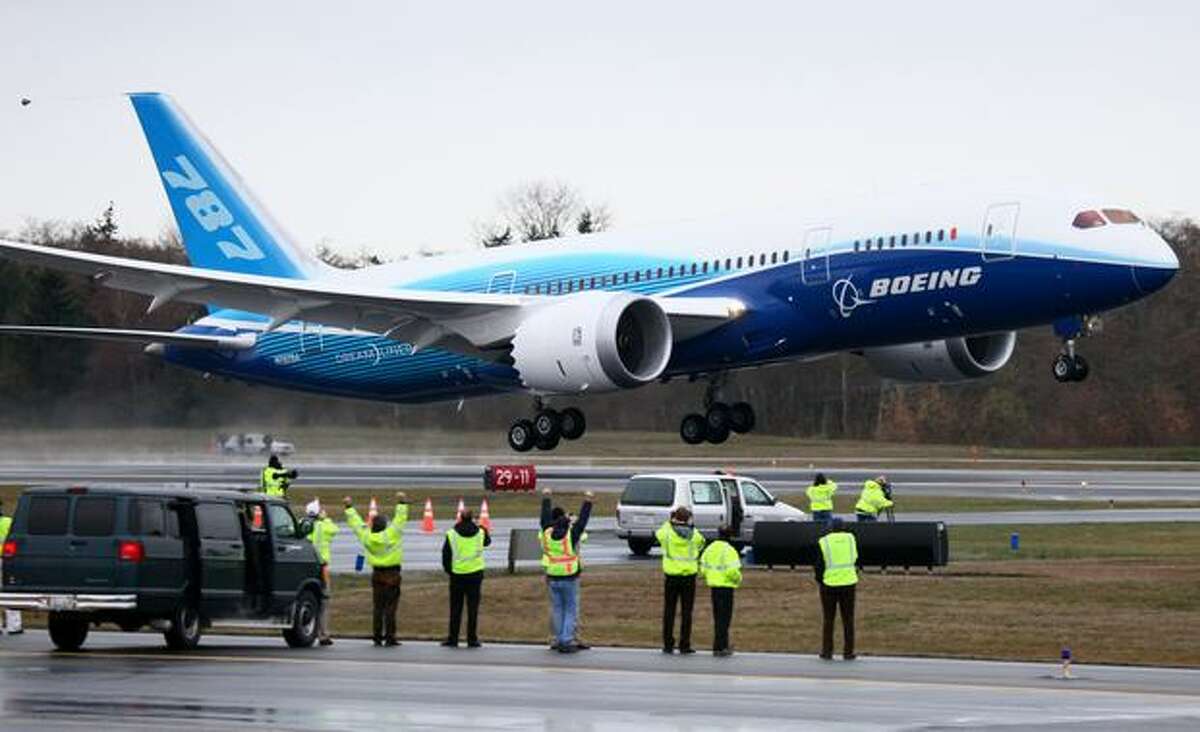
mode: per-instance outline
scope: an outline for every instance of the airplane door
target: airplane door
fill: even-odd
[[[802,279],[806,285],[822,284],[829,281],[829,272],[828,249],[831,238],[831,229],[827,227],[811,228],[806,232],[802,257]]]
[[[997,261],[1013,258],[1015,250],[1015,233],[1019,212],[1019,202],[993,204],[988,208],[983,226],[981,239],[982,245],[982,256],[985,261]]]
[[[487,292],[499,294],[512,294],[515,284],[516,272],[512,270],[495,273],[489,281]]]

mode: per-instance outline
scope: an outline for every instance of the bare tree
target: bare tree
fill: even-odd
[[[609,227],[612,216],[605,205],[587,205],[578,189],[562,181],[538,180],[517,185],[501,198],[497,220],[476,225],[476,235],[485,247],[505,246],[517,239],[524,242],[536,241],[560,237],[574,230],[580,233],[592,233]]]

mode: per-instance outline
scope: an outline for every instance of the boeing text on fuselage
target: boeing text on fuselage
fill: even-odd
[[[149,296],[151,310],[173,301],[205,304],[208,315],[173,332],[33,324],[0,326],[0,333],[132,341],[174,364],[243,381],[347,397],[403,403],[449,401],[521,391],[536,398],[537,414],[514,420],[507,438],[514,450],[549,449],[586,431],[584,412],[572,402],[592,393],[622,391],[677,378],[710,380],[703,407],[683,417],[679,434],[688,443],[718,443],[755,427],[753,405],[721,402],[725,372],[842,352],[856,353],[889,378],[954,381],[987,375],[1005,366],[1019,328],[1071,322],[1131,303],[1165,286],[1179,266],[1168,245],[1130,210],[1083,195],[1072,199],[952,192],[923,202],[911,200],[833,211],[787,211],[775,223],[759,217],[752,226],[692,225],[665,232],[607,232],[341,271],[319,262],[276,226],[239,177],[173,101],[160,93],[130,95],[192,266],[169,265],[0,240],[0,258],[92,277],[98,285]],[[1076,332],[1061,329],[1068,341],[1054,363],[1055,378],[1081,380],[1088,368],[1073,346]],[[862,308],[871,318],[852,318]]]

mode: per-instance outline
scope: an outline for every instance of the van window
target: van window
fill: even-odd
[[[291,538],[296,537],[298,533],[295,520],[290,511],[284,506],[277,504],[270,504],[268,508],[271,528],[274,537]]]
[[[673,480],[658,478],[636,478],[629,481],[620,499],[621,503],[629,505],[656,506],[670,506],[674,501],[675,485]]]
[[[196,506],[196,515],[200,537],[204,539],[224,539],[233,540],[241,538],[241,531],[235,514],[232,505],[221,503],[203,503]]]
[[[760,506],[767,506],[774,505],[773,499],[756,482],[746,480],[741,483],[744,503],[747,505]]]
[[[690,488],[692,499],[694,505],[719,505],[723,504],[723,499],[720,484],[716,481],[690,481]]]
[[[115,525],[116,499],[109,497],[81,497],[76,500],[75,505],[72,533],[76,536],[111,536]]]
[[[163,505],[161,501],[150,499],[136,499],[131,502],[130,518],[131,534],[145,536],[166,536],[166,529]]]
[[[66,531],[69,499],[65,496],[35,496],[30,499],[27,533],[31,535],[64,535]]]

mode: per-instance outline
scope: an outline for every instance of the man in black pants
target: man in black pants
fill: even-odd
[[[457,524],[447,532],[442,551],[443,570],[450,576],[449,594],[450,610],[448,635],[441,645],[447,647],[457,647],[459,638],[464,600],[467,606],[467,645],[471,648],[482,647],[478,637],[478,613],[481,597],[481,587],[485,569],[484,548],[491,545],[490,533],[475,524],[472,511],[465,510]]]
[[[670,519],[657,530],[656,537],[663,553],[662,564],[664,576],[664,600],[662,630],[663,653],[670,654],[675,650],[674,623],[677,604],[681,611],[680,633],[678,646],[680,654],[691,654],[695,652],[691,644],[691,631],[696,579],[699,568],[699,558],[705,543],[703,536],[691,526],[692,514],[686,507],[679,507],[671,515]]]
[[[855,660],[855,630],[854,625],[856,586],[858,580],[856,568],[858,556],[855,535],[847,531],[841,519],[835,517],[826,527],[825,534],[819,541],[819,551],[813,568],[819,588],[823,614],[822,646],[820,659],[831,660],[833,649],[833,625],[836,612],[840,609],[844,635],[843,656],[845,660]]]

